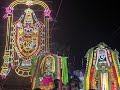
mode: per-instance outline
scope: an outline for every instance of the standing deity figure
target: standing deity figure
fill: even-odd
[[[51,11],[46,3],[41,0],[14,0],[6,9],[6,13],[3,17],[5,18],[3,19],[7,19],[7,23],[6,42],[4,54],[3,58],[4,60],[2,67],[2,71],[1,69],[0,74],[4,80],[11,70],[12,69],[14,69],[17,75],[21,76],[22,77],[30,77],[30,78],[32,82],[32,90],[33,90],[36,88],[40,88],[44,90],[50,90],[53,88],[53,84],[52,83],[54,79],[60,79],[61,84],[62,86],[62,82],[66,84],[68,82],[67,63],[67,57],[62,57],[55,54],[52,54],[50,51],[49,44],[49,25],[51,18],[50,13],[51,15]],[[22,16],[16,9],[17,7],[19,11],[19,7],[22,7],[22,9],[20,9],[22,13]],[[32,7],[33,5],[37,5],[36,7]],[[34,12],[35,8],[37,8],[36,12]],[[39,5],[40,7],[40,8],[38,7]],[[42,9],[42,10],[39,9],[43,8]],[[63,69],[63,70],[60,69],[64,68]],[[16,6],[19,5],[18,7]],[[19,15],[19,19],[18,17]]]
[[[41,42],[40,44],[42,38],[40,36],[43,31],[44,24],[40,21],[38,21],[35,14],[33,10],[29,8],[27,8],[17,21],[13,23],[13,26],[11,31],[9,32],[11,32],[9,50],[8,49],[10,59],[8,58],[7,60],[5,57],[7,57],[6,54],[6,49],[5,52],[4,56],[5,61],[7,61],[9,62],[8,65],[9,66],[5,68],[7,68],[9,69],[14,67],[15,68],[15,72],[19,75],[25,77],[26,77],[30,76],[30,72],[31,64],[33,57],[36,56],[41,53]],[[2,67],[3,67],[3,68],[1,72],[1,74],[5,77],[8,73],[7,74],[7,69],[6,70],[5,72],[4,65],[7,63],[5,62],[4,63]],[[10,66],[11,64],[11,67]]]
[[[107,46],[106,44],[102,43],[99,44],[99,45],[88,50],[87,55],[86,53],[87,63],[86,69],[85,82],[85,90],[93,89],[102,90],[118,90],[118,89],[120,85],[120,79],[119,77],[120,73],[118,56],[118,52],[116,50],[114,51]]]
[[[6,77],[12,69],[15,69],[15,71],[19,76],[26,77],[30,77],[31,75],[31,68],[34,57],[38,58],[37,59],[38,62],[39,60],[39,58],[47,52],[49,52],[49,24],[50,14],[51,12],[47,4],[40,0],[14,0],[6,9],[5,13],[7,13],[3,16],[5,20],[6,18],[7,20],[6,42],[5,49],[3,58],[4,60],[0,74],[3,77],[1,78],[6,78]],[[39,14],[37,17],[35,11],[34,13],[33,5],[37,5],[43,8],[40,12],[40,10],[37,11]],[[19,8],[18,5],[23,6],[23,7],[19,14],[15,7]],[[16,13],[18,13],[18,16],[16,16]],[[42,15],[41,18],[39,15]],[[22,15],[20,14],[22,11]]]

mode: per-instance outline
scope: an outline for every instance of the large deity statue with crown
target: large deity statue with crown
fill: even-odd
[[[33,55],[40,53],[41,43],[37,41],[39,41],[43,38],[40,38],[41,32],[43,32],[43,30],[44,24],[42,22],[38,21],[35,15],[35,14],[32,9],[29,8],[25,10],[25,14],[21,15],[20,19],[13,24],[14,29],[16,32],[14,38],[15,36],[15,44],[14,44],[17,55],[19,55],[19,57],[24,59],[29,60],[33,57]]]
[[[4,78],[7,76],[11,69],[15,69],[15,72],[19,75],[25,77],[31,76],[31,67],[32,61],[35,55],[38,59],[39,56],[44,54],[44,53],[49,51],[49,35],[48,37],[49,31],[49,26],[50,14],[51,12],[47,4],[42,1],[38,0],[16,0],[10,4],[9,7],[6,7],[6,14],[3,16],[6,20],[7,18],[7,29],[6,42],[4,55],[3,60],[4,58],[4,62],[2,66],[2,70],[0,74],[1,74],[2,78]],[[17,5],[21,5],[19,4],[29,6],[23,12],[23,13],[15,22],[14,10],[16,9]],[[43,8],[43,20],[38,20],[35,13],[30,7],[34,5],[38,5]]]
[[[88,51],[86,55],[87,61],[86,71],[85,80],[85,90],[93,89],[102,90],[118,90],[118,89],[120,85],[120,72],[119,65],[118,54],[120,54],[116,50],[114,51],[109,47],[105,44],[103,43],[98,44],[97,46],[90,49]]]
[[[50,15],[51,11],[46,3],[40,0],[15,0],[7,7],[6,8],[5,15],[2,17],[7,20],[6,42],[4,54],[3,58],[4,60],[0,74],[4,80],[11,70],[12,69],[14,69],[17,75],[21,76],[22,77],[30,77],[32,82],[32,90],[35,88],[39,88],[37,87],[47,90],[49,90],[53,88],[53,84],[52,83],[54,79],[60,79],[61,82],[66,83],[68,82],[68,77],[66,77],[67,73],[65,75],[64,73],[67,68],[67,64],[66,62],[67,58],[66,57],[62,58],[62,57],[55,54],[50,53],[49,44],[49,21],[51,20],[51,16]],[[42,9],[43,10],[37,10],[37,16],[36,14],[34,11],[35,8],[31,7],[34,5],[38,5],[36,7],[40,6]],[[18,13],[18,12],[16,9],[16,8],[21,5],[22,7],[23,5],[22,14]],[[61,71],[61,68],[63,68],[65,69]],[[65,81],[61,79],[65,78]],[[41,17],[37,18],[39,17],[38,16],[43,16]],[[37,9],[41,9],[41,8],[37,8]],[[17,12],[15,13],[15,9]],[[17,16],[15,16],[16,14],[17,13]],[[19,18],[16,17],[20,16],[19,17]],[[64,71],[63,73],[61,72]]]

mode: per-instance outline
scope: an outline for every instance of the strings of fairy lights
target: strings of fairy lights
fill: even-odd
[[[1,75],[3,75],[7,76],[7,74],[8,74],[10,70],[8,66],[9,64],[9,63],[13,66],[14,64],[13,63],[17,61],[18,63],[19,61],[19,59],[14,61],[15,58],[14,53],[16,49],[17,51],[17,56],[18,54],[19,58],[21,58],[25,57],[21,54],[20,53],[15,44],[16,41],[15,40],[16,36],[15,38],[16,33],[15,26],[13,20],[13,11],[15,6],[19,4],[24,4],[29,6],[33,5],[37,5],[36,4],[41,6],[45,9],[43,13],[44,13],[44,24],[46,24],[46,27],[45,27],[47,31],[42,32],[41,30],[41,33],[40,38],[44,38],[44,37],[47,39],[45,40],[46,39],[41,39],[40,45],[42,46],[40,47],[44,47],[37,50],[39,51],[40,49],[42,55],[42,51],[44,53],[46,49],[48,52],[49,48],[48,46],[49,44],[49,39],[48,41],[49,37],[48,35],[49,31],[49,19],[51,11],[50,10],[47,4],[42,1],[38,0],[33,1],[29,0],[16,0],[10,4],[9,7],[6,8],[6,15],[5,13],[4,18],[7,18],[7,28],[6,43],[5,50],[3,60],[4,58],[4,63],[2,67]],[[21,74],[22,75],[21,76],[25,77],[30,76],[30,74],[26,75]],[[19,74],[20,75],[18,72],[20,72],[19,68],[20,69],[19,67],[18,70],[15,70],[17,74]],[[44,32],[47,34],[47,37],[41,34],[45,33]],[[29,68],[31,67],[28,67],[28,73],[30,70]],[[36,20],[35,14],[33,14],[33,15]],[[21,70],[23,70],[25,69],[21,67]],[[31,58],[33,57],[29,58],[27,59],[33,59]],[[11,33],[10,37],[9,34],[9,33]],[[11,31],[11,27],[13,28]],[[22,16],[21,18],[23,18]],[[16,24],[18,24],[17,22]],[[45,41],[42,41],[43,40]],[[25,58],[24,59],[25,61]]]
[[[11,30],[10,32],[11,26],[12,28],[14,27],[13,22],[13,11],[15,6],[19,4],[25,4],[29,6],[33,5],[37,5],[36,4],[41,6],[45,9],[44,11],[45,21],[49,22],[49,20],[45,17],[50,17],[51,10],[50,12],[48,5],[42,1],[37,0],[33,1],[29,0],[16,0],[10,4],[9,7],[6,8],[6,13],[3,17],[4,19],[7,18],[7,28],[6,43],[5,50],[3,60],[4,58],[4,63],[2,67],[2,70],[0,74],[2,77],[2,78],[6,78],[6,77],[10,71],[9,65],[10,63],[13,68],[15,67],[13,66],[15,61],[14,60],[14,56],[15,58],[14,54],[15,50],[14,52],[15,44],[15,37],[14,37],[16,32],[15,30]],[[19,76],[26,77],[31,76],[30,71],[31,71],[31,67],[25,67],[25,68],[21,66],[20,68],[18,64],[18,66],[15,70],[15,71]],[[47,23],[46,29],[49,29],[49,25],[48,24],[50,23]],[[7,80],[8,79],[6,79],[3,84],[2,86],[4,85]],[[12,46],[12,47],[8,45],[11,44]],[[15,60],[18,62],[19,62],[19,60]],[[27,75],[23,73],[25,73],[26,73],[27,71]],[[48,42],[45,43],[48,45],[47,43],[50,43]],[[12,33],[11,35],[8,33]],[[11,60],[8,59],[12,58],[11,59]],[[47,45],[46,47],[48,48]],[[11,51],[11,56],[10,54]],[[12,72],[9,74],[10,75]],[[20,73],[21,71],[22,73]]]
[[[9,5],[10,6],[4,9],[6,9],[5,14],[2,18],[7,19],[7,25],[6,44],[3,58],[4,60],[4,62],[2,66],[2,70],[1,70],[0,74],[2,77],[2,79],[5,79],[8,75],[12,69],[15,70],[16,74],[22,77],[30,77],[32,81],[32,90],[34,89],[36,84],[40,87],[50,89],[54,88],[53,87],[53,80],[56,79],[60,79],[62,86],[62,82],[64,83],[68,83],[67,62],[67,57],[62,57],[55,54],[55,55],[50,53],[49,46],[49,22],[51,18],[50,13],[51,15],[51,11],[49,8],[47,4],[42,1],[38,0],[15,0]],[[13,13],[14,9],[17,9],[14,7],[20,4],[23,4],[28,6],[28,7],[20,17],[17,21],[13,21],[14,16]],[[34,12],[34,11],[29,7],[33,5],[38,5],[42,6],[44,10],[43,13],[43,21],[39,21],[36,16]],[[56,20],[61,7],[62,1],[63,0],[61,0],[55,19]],[[41,80],[39,84],[37,82],[41,77]],[[64,70],[64,72],[61,72],[61,68],[65,69]],[[52,28],[54,28],[54,26],[55,22],[54,21]],[[3,84],[5,83],[7,79],[6,79]],[[48,84],[48,86],[45,85]]]

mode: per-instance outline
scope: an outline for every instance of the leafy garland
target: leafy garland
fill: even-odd
[[[88,58],[86,67],[85,80],[85,85],[84,83],[85,87],[84,85],[85,90],[89,90],[90,86],[89,88],[89,81],[90,83],[89,79],[90,75],[90,70],[92,65],[93,53],[93,48],[92,48],[88,50],[87,54]],[[89,56],[88,57],[88,55],[89,55]]]
[[[117,81],[119,85],[120,88],[120,75],[119,62],[117,57],[119,53],[115,50],[116,51],[112,51],[108,46],[108,49],[106,47],[107,51],[109,49],[113,52],[111,52],[112,59],[111,57],[114,67],[115,67],[116,75],[117,73],[117,78],[114,77],[116,76],[112,75],[111,74],[112,74],[111,71],[110,67],[107,65],[108,70],[100,70],[96,71],[96,80],[99,80],[95,82],[98,82],[96,83],[97,87],[96,86],[97,90],[100,90],[100,82],[99,78],[100,80],[100,75],[98,74],[102,73],[106,73],[104,72],[111,73],[109,74],[107,74],[106,77],[106,86],[107,84],[106,89],[109,90],[111,89],[110,84],[112,84],[113,81],[117,86]],[[89,90],[90,88],[90,84],[89,86],[90,82],[90,77],[91,79],[90,75],[91,77],[90,73],[92,68],[95,68],[94,64],[92,67],[93,59],[94,59],[93,56],[94,58],[93,53],[95,48],[90,48],[92,49],[89,49],[86,55],[87,57],[86,71],[85,76],[84,88],[85,90]],[[119,79],[117,80],[119,81],[115,80],[113,79]],[[116,88],[118,87],[114,88],[116,90],[118,90]]]
[[[118,52],[116,50],[112,52],[113,63],[114,63],[117,75],[119,87],[120,87],[120,70],[118,60],[117,61]]]

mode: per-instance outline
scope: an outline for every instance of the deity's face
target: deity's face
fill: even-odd
[[[106,56],[105,55],[105,51],[103,50],[99,50],[99,58],[100,60],[104,60]]]
[[[26,27],[25,26],[24,31],[26,35],[27,36],[31,36],[33,31],[33,28],[31,27]]]
[[[103,70],[101,71],[107,70],[108,63],[106,59],[107,59],[105,50],[104,49],[100,49],[98,53],[98,60],[99,70]]]

